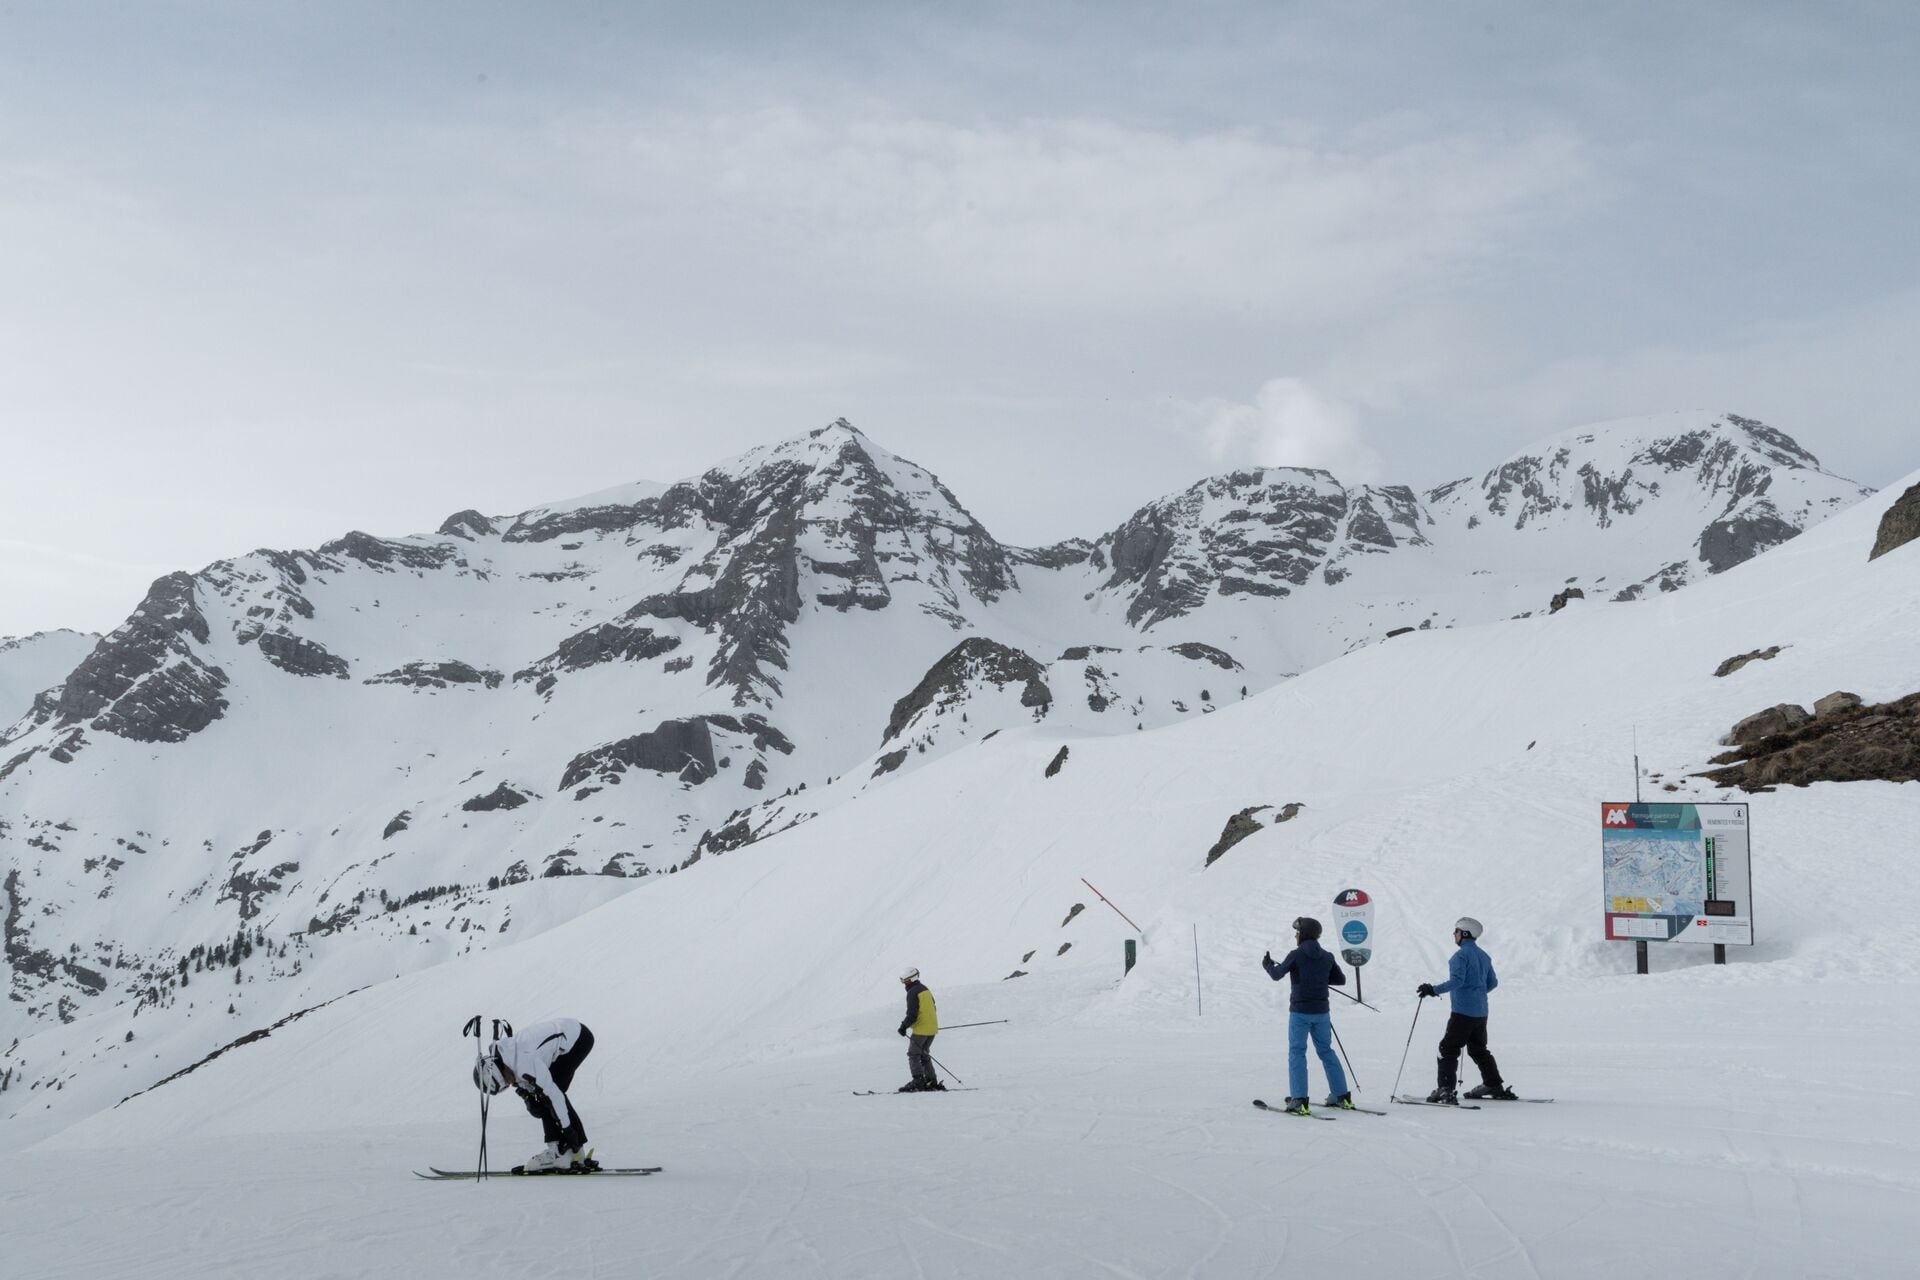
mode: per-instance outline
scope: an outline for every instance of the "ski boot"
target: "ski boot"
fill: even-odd
[[[1350,1091],[1336,1095],[1330,1095],[1325,1101],[1323,1105],[1331,1108],[1351,1110],[1355,1109],[1355,1105],[1352,1100]]]
[[[1517,1096],[1510,1087],[1504,1084],[1492,1085],[1484,1083],[1467,1091],[1465,1096],[1470,1099],[1517,1100]]]
[[[903,1093],[916,1092],[923,1091],[925,1086],[919,1080],[914,1080],[900,1087],[896,1092]]]
[[[1288,1097],[1285,1101],[1281,1110],[1287,1114],[1299,1116],[1306,1116],[1310,1114],[1309,1103],[1307,1097]]]
[[[1450,1105],[1458,1105],[1459,1101],[1457,1094],[1453,1087],[1436,1087],[1427,1097],[1426,1101],[1433,1104]]]
[[[557,1143],[548,1143],[542,1150],[529,1157],[523,1167],[527,1174],[546,1174],[566,1171],[572,1168],[578,1157],[578,1152],[563,1152]]]

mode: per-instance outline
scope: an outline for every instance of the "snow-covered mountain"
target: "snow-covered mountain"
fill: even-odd
[[[1036,550],[1002,546],[936,478],[842,422],[748,453],[674,485],[637,483],[507,517],[460,511],[430,535],[389,539],[356,532],[311,551],[261,551],[159,579],[131,618],[45,686],[0,741],[0,831],[10,989],[0,1039],[109,1015],[170,1028],[161,1065],[171,1071],[221,1043],[236,1019],[254,1026],[355,987],[549,929],[634,888],[893,787],[963,746],[1035,725],[1078,739],[1147,734],[1249,700],[1284,679],[1406,629],[1441,629],[1542,612],[1570,587],[1627,601],[1729,568],[1858,499],[1866,490],[1824,472],[1798,444],[1749,418],[1696,414],[1605,425],[1559,436],[1469,479],[1421,495],[1403,486],[1349,488],[1324,472],[1276,468],[1221,476],[1150,504],[1104,536]]]

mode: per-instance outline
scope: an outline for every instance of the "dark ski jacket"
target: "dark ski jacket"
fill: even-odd
[[[906,1015],[899,1028],[903,1033],[909,1030],[916,1035],[934,1036],[938,1030],[937,1011],[933,995],[924,984],[916,980],[906,987]]]
[[[1434,986],[1434,994],[1451,994],[1451,1012],[1465,1016],[1487,1017],[1489,1012],[1487,994],[1499,984],[1491,960],[1471,937],[1461,942],[1449,962],[1449,978],[1444,982]]]
[[[1263,963],[1270,978],[1276,981],[1291,974],[1292,982],[1289,1008],[1293,1013],[1322,1014],[1330,1012],[1329,985],[1345,986],[1345,976],[1332,953],[1325,950],[1316,938],[1303,941],[1277,964],[1266,958]]]

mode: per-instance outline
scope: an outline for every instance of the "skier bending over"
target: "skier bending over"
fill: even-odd
[[[1289,1094],[1283,1109],[1295,1115],[1309,1115],[1306,1045],[1310,1036],[1328,1080],[1330,1093],[1325,1105],[1345,1109],[1354,1108],[1340,1061],[1331,1046],[1329,985],[1345,986],[1345,976],[1334,957],[1319,944],[1323,926],[1311,917],[1300,917],[1292,921],[1297,945],[1279,964],[1266,952],[1261,963],[1272,980],[1291,976],[1288,1024],[1288,1058]]]
[[[945,1087],[938,1079],[931,1060],[930,1046],[939,1029],[934,995],[920,981],[918,968],[908,968],[901,976],[906,996],[906,1015],[898,1029],[900,1036],[909,1037],[908,1060],[912,1078],[899,1092],[945,1091]]]
[[[1488,993],[1499,985],[1492,962],[1476,943],[1483,930],[1479,920],[1465,916],[1456,921],[1453,934],[1457,949],[1449,961],[1449,978],[1442,984],[1421,983],[1416,994],[1422,998],[1451,993],[1451,1015],[1438,1048],[1437,1087],[1429,1094],[1428,1102],[1457,1104],[1456,1086],[1459,1056],[1463,1046],[1481,1073],[1482,1084],[1468,1091],[1467,1097],[1512,1100],[1516,1095],[1502,1080],[1497,1063],[1487,1046]]]
[[[510,1085],[516,1089],[530,1114],[541,1120],[546,1146],[527,1160],[524,1167],[530,1174],[593,1166],[585,1153],[586,1135],[579,1114],[565,1093],[594,1044],[593,1032],[575,1019],[562,1018],[541,1022],[495,1042],[474,1068],[474,1084],[488,1094],[497,1094]]]

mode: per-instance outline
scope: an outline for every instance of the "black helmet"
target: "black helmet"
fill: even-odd
[[[1295,918],[1292,926],[1297,935],[1303,939],[1318,939],[1322,934],[1322,927],[1319,921],[1310,917],[1303,917]]]

